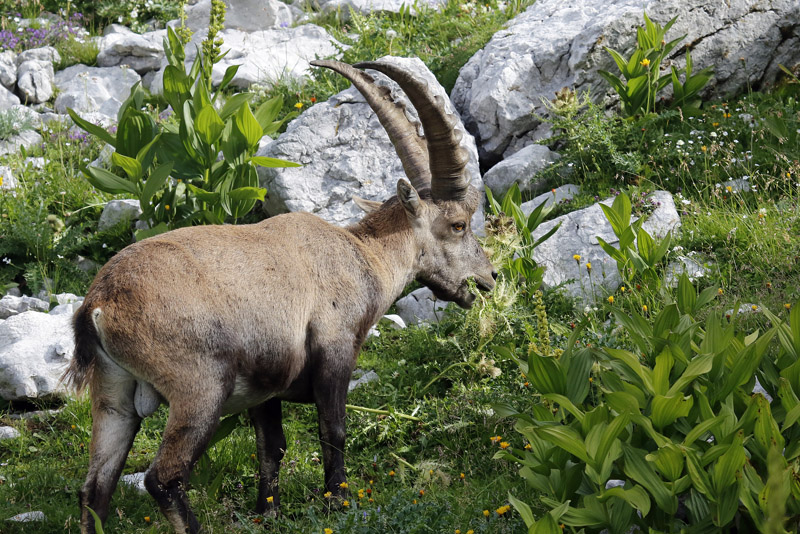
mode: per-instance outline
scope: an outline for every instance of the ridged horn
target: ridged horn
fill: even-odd
[[[444,100],[440,95],[434,95],[426,82],[392,64],[377,62],[361,62],[353,65],[358,68],[368,68],[381,72],[399,84],[417,111],[424,130],[427,146],[431,177],[431,192],[434,199],[462,201],[466,196],[469,184],[465,171],[469,158],[468,152],[459,145],[464,133],[454,127],[459,122],[456,116],[447,112]]]
[[[406,114],[405,106],[401,103],[395,102],[391,97],[391,90],[387,87],[377,86],[372,76],[348,64],[331,60],[311,60],[312,65],[331,69],[348,79],[359,91],[376,114],[380,122],[386,131],[400,159],[405,172],[411,183],[418,190],[431,186],[431,173],[428,155],[428,146],[418,132],[416,125],[410,122]]]

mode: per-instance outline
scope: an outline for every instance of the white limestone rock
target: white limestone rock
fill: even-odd
[[[105,118],[107,122],[116,120],[117,113],[123,101],[128,98],[132,86],[141,79],[138,73],[130,68],[120,66],[103,68],[99,67],[89,67],[79,63],[58,72],[55,79],[56,85],[60,91],[55,101],[55,110],[60,113],[66,113],[68,108],[72,108],[82,117],[91,121]]]
[[[0,85],[12,91],[17,81],[17,63],[16,59],[17,55],[14,51],[7,50],[7,51],[0,52]]]
[[[54,74],[52,62],[36,59],[32,59],[19,63],[17,71],[17,87],[20,94],[27,104],[35,104],[45,102],[54,96]]]
[[[569,3],[558,0],[537,0],[532,6],[508,23],[507,28],[495,34],[487,45],[473,56],[462,69],[452,92],[452,99],[470,132],[476,136],[482,158],[496,162],[514,139],[527,136],[541,125],[533,111],[542,111],[542,99],[550,100],[561,87],[574,88],[580,92],[589,91],[595,102],[616,103],[616,95],[597,73],[598,69],[618,72],[605,47],[617,50],[627,57],[635,45],[636,27],[643,25],[642,11],[662,26],[677,15],[677,21],[668,34],[667,40],[687,35],[683,44],[690,46],[695,72],[705,67],[714,67],[715,73],[704,94],[707,98],[741,92],[751,86],[764,86],[774,82],[779,73],[778,64],[794,67],[800,62],[800,4],[795,0],[732,0],[726,3],[703,0],[578,0]],[[678,45],[666,62],[681,67],[685,61],[685,48]]]
[[[0,156],[11,153],[17,153],[21,147],[28,149],[41,144],[43,140],[42,136],[37,132],[33,130],[25,130],[16,135],[4,140],[0,140]]]
[[[449,302],[437,299],[429,288],[424,287],[414,291],[406,296],[398,300],[395,304],[399,315],[407,325],[432,324],[438,323],[443,317],[447,306]]]
[[[0,323],[0,397],[9,400],[28,399],[63,393],[65,389],[60,380],[74,352],[74,341],[70,315],[52,315],[35,311],[27,311],[11,317]]]
[[[0,85],[0,110],[8,109],[12,106],[20,104],[19,97],[11,91],[2,85]]]
[[[9,426],[0,426],[0,441],[10,439],[14,439],[20,436],[19,432],[16,428]]]
[[[618,241],[599,204],[572,212],[542,224],[533,232],[534,238],[539,238],[561,222],[560,228],[552,236],[537,247],[533,253],[534,261],[546,267],[543,284],[547,287],[554,287],[562,284],[567,294],[585,303],[590,303],[616,290],[621,281],[615,262],[602,250],[597,239],[598,236],[613,246],[618,246]],[[680,227],[680,220],[670,193],[658,190],[650,196],[657,206],[642,226],[653,238],[662,238],[670,231]],[[572,258],[576,254],[581,256],[580,265]],[[602,204],[612,205],[613,199],[602,200]],[[587,261],[592,265],[591,276],[586,268]]]
[[[120,30],[105,35],[99,42],[100,50],[97,59],[98,67],[111,67],[125,64],[140,74],[159,69],[165,56],[163,45],[163,40],[166,35],[166,30],[159,30],[142,34],[138,34],[129,30]]]
[[[338,57],[341,50],[347,47],[337,41],[324,29],[311,23],[293,28],[280,28],[248,32],[228,28],[217,35],[223,40],[222,50],[228,50],[226,56],[214,66],[212,73],[212,83],[217,86],[222,80],[226,70],[233,65],[241,65],[231,82],[231,86],[241,89],[246,89],[254,83],[271,83],[285,79],[304,80],[310,72],[310,61],[319,58]],[[163,60],[161,68],[153,77],[148,90],[159,95],[163,89],[163,73],[167,60]],[[191,43],[186,46],[186,63],[191,65],[196,55],[196,46],[202,39],[202,35],[196,33]]]
[[[483,179],[495,197],[501,199],[514,183],[518,184],[520,191],[524,193],[540,191],[547,184],[534,182],[535,175],[560,159],[560,155],[550,150],[547,146],[536,144],[531,144],[500,162],[485,173]]]
[[[224,29],[232,29],[247,32],[256,32],[275,27],[287,27],[293,23],[292,11],[288,5],[278,0],[227,0],[224,25]],[[186,8],[187,17],[186,26],[195,33],[203,33],[203,39],[208,29],[211,0],[201,0]],[[177,21],[171,21],[170,25],[174,26],[180,23]]]
[[[110,200],[105,206],[98,222],[98,231],[106,230],[114,226],[124,220],[131,222],[137,219],[142,213],[139,201],[134,199]]]
[[[580,192],[580,188],[573,184],[566,184],[556,188],[549,192],[540,195],[529,201],[522,203],[520,207],[525,215],[528,216],[540,205],[544,202],[547,208],[567,200],[571,200]]]
[[[0,320],[29,311],[34,311],[47,312],[49,308],[49,303],[44,300],[28,296],[17,296],[7,295],[0,299]]]

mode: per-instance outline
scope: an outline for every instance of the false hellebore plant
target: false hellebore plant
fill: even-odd
[[[164,46],[168,64],[163,75],[163,96],[174,112],[174,118],[159,125],[143,108],[145,94],[139,83],[135,84],[119,111],[116,135],[83,119],[71,109],[67,111],[78,126],[112,146],[115,150],[111,159],[113,166],[110,171],[99,167],[85,167],[81,169],[92,185],[107,193],[133,195],[139,199],[142,211],[140,219],[147,222],[151,228],[135,232],[138,240],[172,229],[193,224],[221,224],[227,220],[235,221],[250,211],[258,200],[264,200],[266,189],[258,187],[257,166],[292,167],[300,164],[273,158],[254,156],[261,138],[276,132],[294,113],[279,121],[274,120],[282,107],[281,96],[266,101],[253,112],[250,107],[251,93],[234,94],[221,106],[216,105],[222,92],[232,82],[239,65],[229,66],[215,92],[211,84],[212,67],[225,55],[213,52],[209,57],[200,48],[190,70],[186,72],[184,46],[172,28],[168,28]]]

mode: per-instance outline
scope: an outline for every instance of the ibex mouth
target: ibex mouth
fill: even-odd
[[[493,280],[491,283],[487,283],[487,282],[478,278],[475,278],[475,282],[478,289],[482,291],[487,292],[491,291],[494,288],[495,284]]]

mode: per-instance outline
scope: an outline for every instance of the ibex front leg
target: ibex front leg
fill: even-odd
[[[255,430],[260,473],[258,499],[255,510],[257,514],[276,513],[279,505],[278,479],[280,464],[286,450],[286,442],[282,426],[282,414],[281,401],[275,397],[249,410],[249,414]]]

